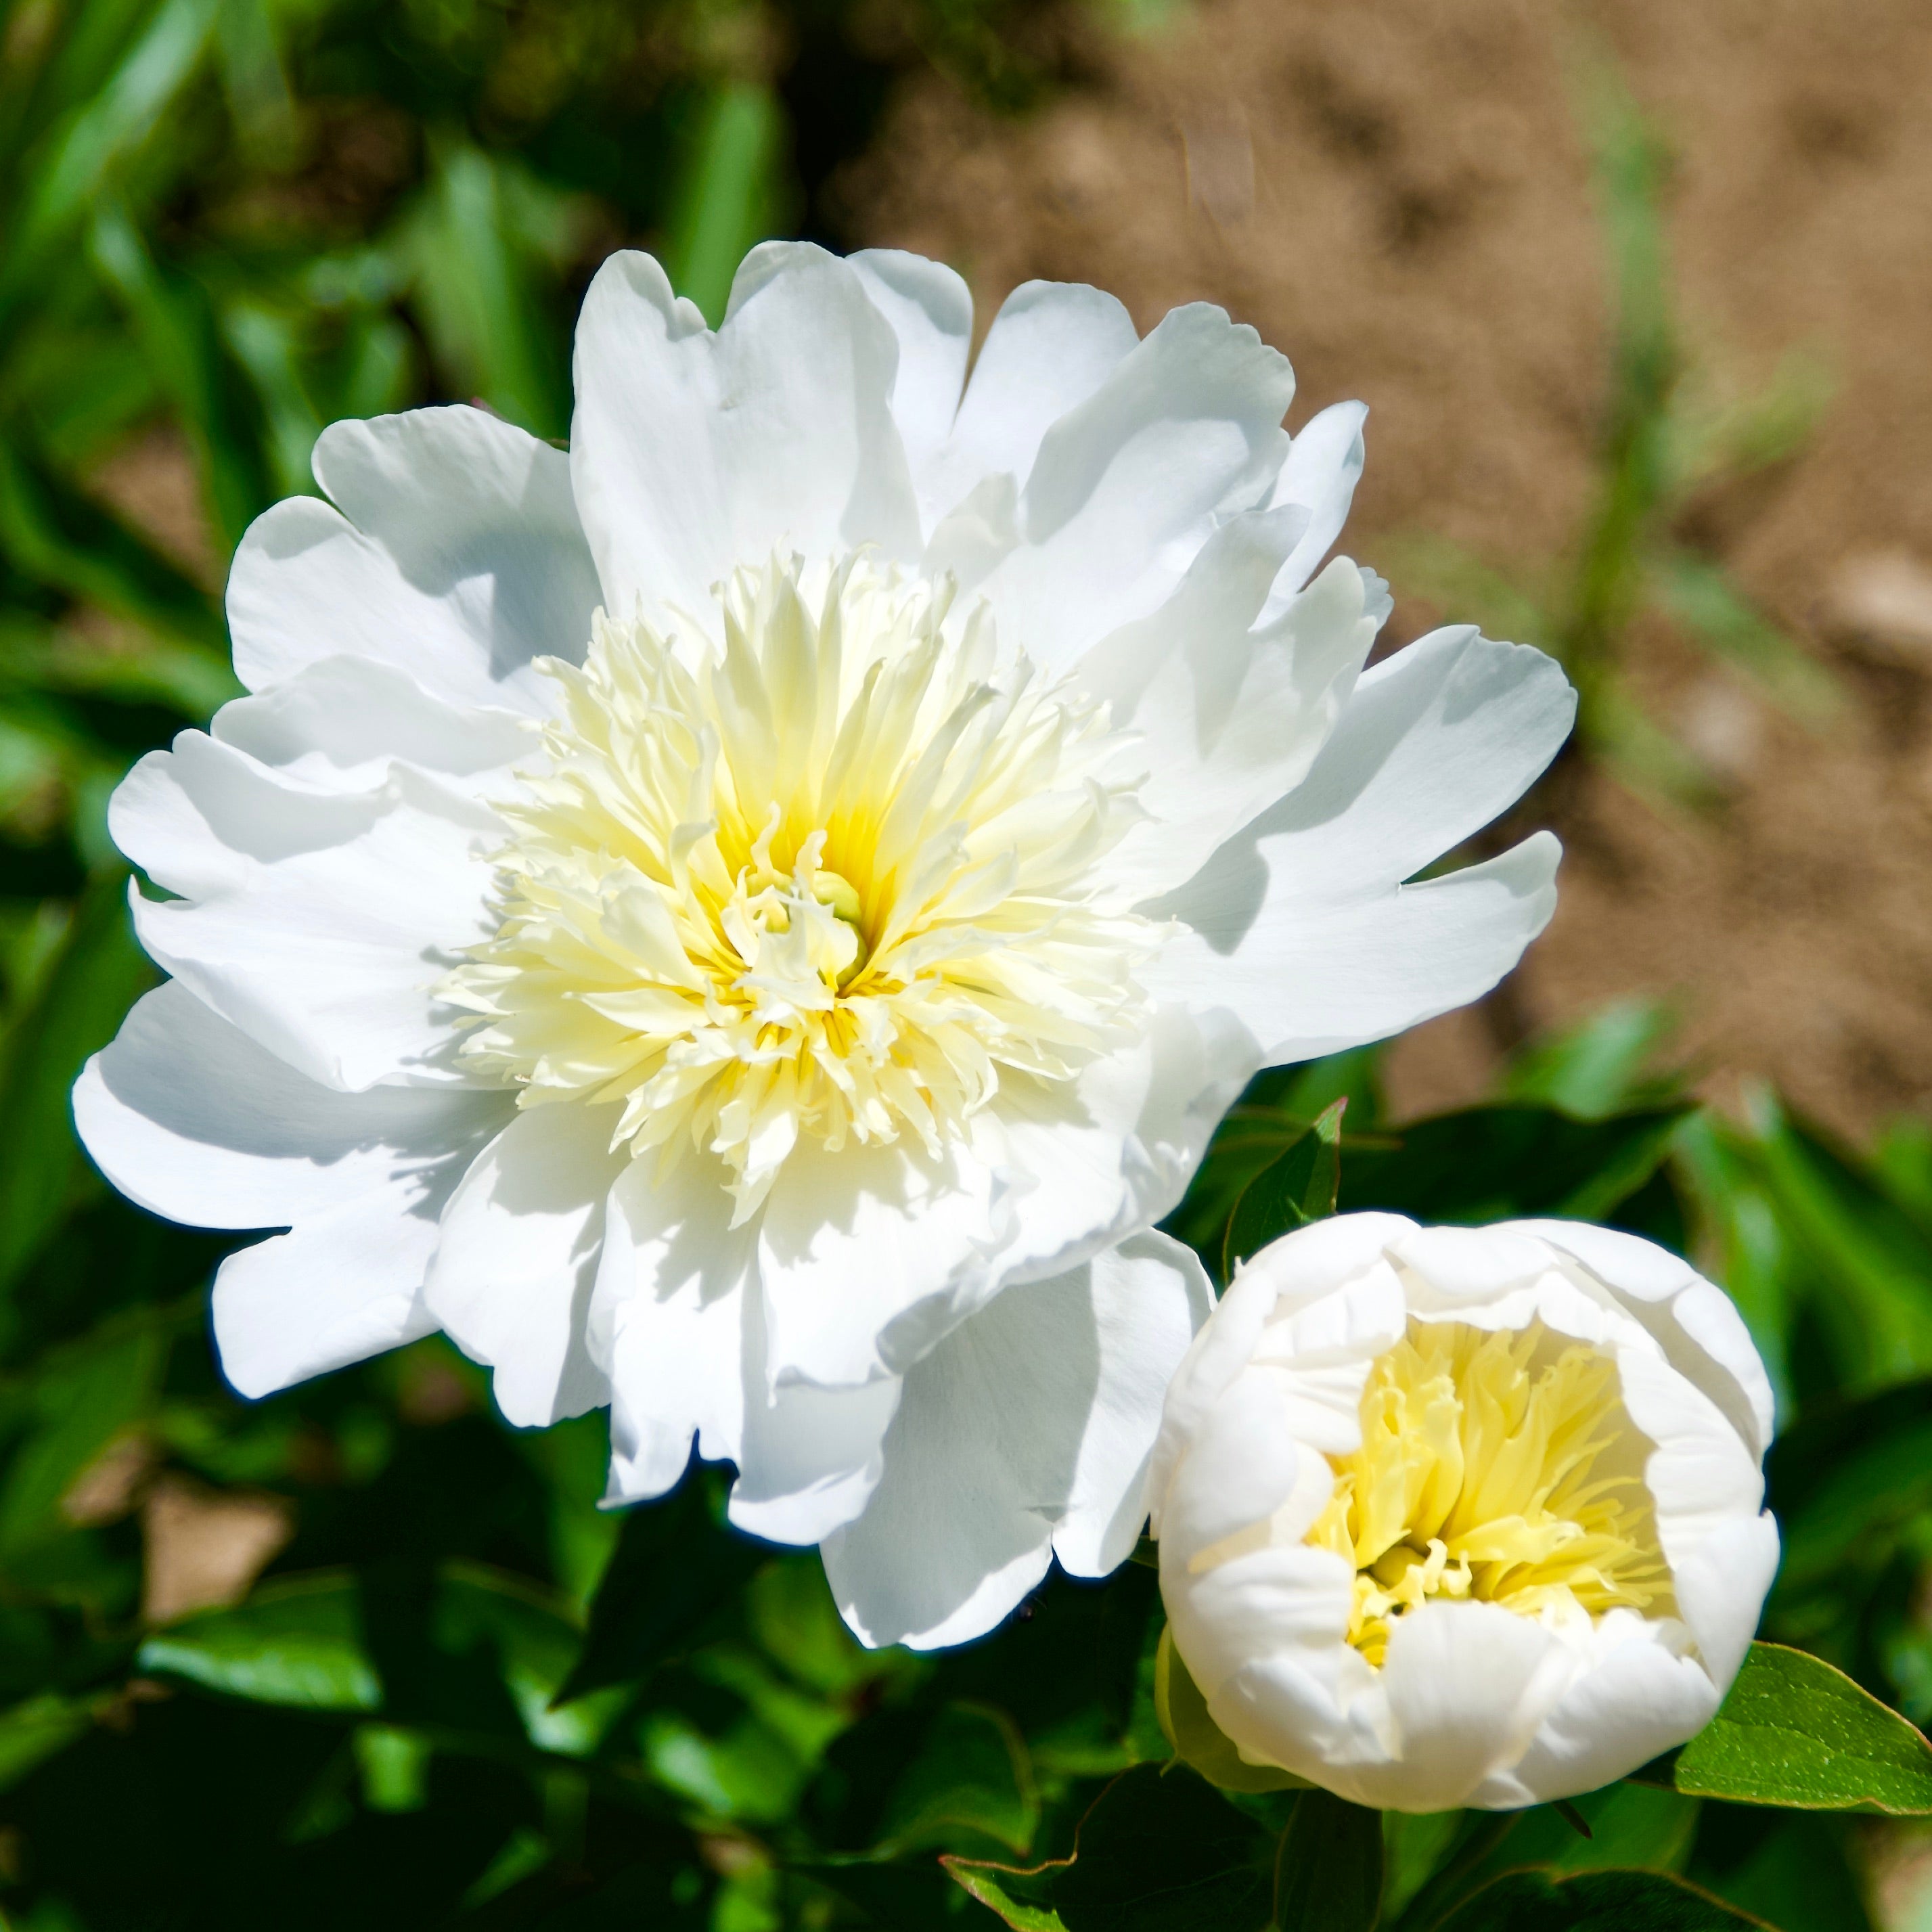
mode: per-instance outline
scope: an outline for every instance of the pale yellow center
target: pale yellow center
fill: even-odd
[[[1306,1540],[1346,1559],[1357,1571],[1348,1639],[1372,1664],[1382,1662],[1392,1621],[1432,1598],[1493,1601],[1526,1616],[1558,1621],[1621,1606],[1673,1615],[1669,1573],[1660,1552],[1648,1492],[1632,1465],[1634,1448],[1648,1448],[1624,1411],[1614,1360],[1585,1345],[1562,1346],[1538,1325],[1522,1331],[1490,1332],[1456,1323],[1412,1322],[1406,1336],[1374,1363],[1360,1402],[1362,1448],[1333,1461],[1335,1491]]]
[[[572,1100],[613,1105],[612,1145],[716,1157],[742,1220],[806,1136],[831,1150],[910,1135],[935,1154],[1008,1082],[1062,1082],[1136,1030],[1144,1003],[1132,974],[1162,933],[1103,891],[1096,867],[1136,817],[1135,753],[1099,707],[999,646],[986,612],[952,619],[950,586],[903,578],[857,559],[810,569],[794,558],[736,575],[709,624],[680,634],[599,620],[583,668],[547,660],[564,701],[516,796],[499,806],[514,835],[500,856],[500,929],[443,983],[444,996],[475,1016],[462,1051],[471,1069],[519,1088],[522,1104]]]

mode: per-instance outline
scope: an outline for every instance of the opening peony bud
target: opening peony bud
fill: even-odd
[[[1274,1767],[1366,1804],[1408,1810],[1523,1806],[1598,1788],[1684,1740],[1709,1720],[1743,1658],[1778,1559],[1759,1467],[1771,1427],[1764,1370],[1729,1300],[1678,1258],[1631,1236],[1562,1222],[1427,1230],[1394,1216],[1359,1215],[1317,1223],[1264,1249],[1239,1274],[1171,1387],[1149,1486],[1173,1642],[1210,1717],[1248,1766]]]

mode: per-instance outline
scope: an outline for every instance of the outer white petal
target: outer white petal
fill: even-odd
[[[684,1160],[656,1172],[652,1162],[633,1162],[620,1175],[608,1198],[605,1237],[590,1308],[591,1349],[610,1378],[612,1454],[610,1502],[656,1496],[673,1486],[686,1468],[695,1436],[699,1453],[711,1460],[734,1458],[743,1433],[745,1304],[756,1282],[752,1232],[729,1228],[731,1202],[716,1175],[699,1161]]]
[[[1157,1014],[1147,1038],[1132,1048],[1095,1062],[1068,1087],[1010,1088],[975,1119],[974,1138],[935,1162],[905,1142],[830,1153],[802,1145],[788,1162],[764,1210],[758,1248],[775,1383],[797,1379],[837,1387],[902,1373],[961,1322],[1010,1283],[1055,1275],[1162,1216],[1178,1201],[1217,1121],[1253,1068],[1252,1044],[1232,1028],[1198,1024],[1171,1010]]]
[[[964,280],[950,267],[904,251],[872,249],[848,257],[870,299],[892,327],[898,344],[898,366],[890,401],[920,503],[922,526],[928,531],[951,504],[940,504],[932,495],[933,472],[952,431],[964,387],[972,334],[973,300]]]
[[[366,792],[383,783],[394,763],[407,764],[466,794],[482,794],[502,787],[506,768],[531,754],[536,744],[524,714],[497,708],[460,708],[430,694],[406,673],[370,658],[335,657],[320,659],[260,694],[231,701],[215,714],[209,735],[303,788],[338,793]]]
[[[1093,394],[1054,422],[1041,442],[1018,504],[1020,543],[976,586],[989,598],[1002,630],[1036,662],[1054,669],[1068,665],[1114,628],[1151,611],[1168,595],[1216,524],[1230,513],[1256,507],[1271,488],[1287,447],[1280,423],[1293,388],[1287,361],[1220,310],[1198,304],[1174,310],[1116,366]]]
[[[502,840],[494,814],[404,766],[370,791],[331,796],[282,779],[238,751],[197,732],[141,760],[116,793],[109,819],[117,844],[176,900],[134,899],[136,932],[149,955],[216,1010],[309,1077],[350,1091],[385,1081],[457,1080],[447,1061],[454,1034],[431,990],[463,948],[488,937],[493,870],[485,854]]]
[[[1626,1233],[1571,1221],[1540,1220],[1518,1224],[1573,1257],[1618,1298],[1661,1345],[1670,1364],[1714,1401],[1758,1457],[1769,1447],[1774,1423],[1772,1396],[1768,1376],[1735,1305],[1722,1291],[1698,1276],[1688,1263],[1652,1244]]]
[[[1702,1663],[1634,1631],[1574,1681],[1546,1716],[1523,1756],[1474,1794],[1478,1804],[1506,1809],[1602,1787],[1702,1730],[1717,1711],[1722,1695]]]
[[[1147,977],[1163,996],[1227,1004],[1250,1028],[1273,1062],[1307,1058],[1390,1034],[1478,996],[1507,972],[1552,911],[1556,842],[1542,832],[1486,864],[1412,886],[1400,883],[1495,817],[1524,790],[1559,747],[1574,717],[1575,696],[1554,662],[1530,648],[1490,643],[1467,631],[1434,632],[1364,675],[1304,782],[1220,848],[1188,883],[1153,904],[1192,929],[1166,950]]]
[[[1176,1463],[1185,1448],[1205,1427],[1216,1403],[1248,1364],[1276,1306],[1310,1300],[1352,1300],[1358,1284],[1373,1296],[1386,1297],[1391,1277],[1384,1251],[1415,1224],[1396,1215],[1361,1214],[1330,1217],[1278,1240],[1239,1270],[1217,1305],[1214,1318],[1199,1334],[1172,1379],[1165,1401],[1162,1424],[1150,1468],[1149,1491],[1154,1534],[1160,1535],[1162,1511]],[[1351,1353],[1358,1358],[1382,1330],[1378,1324],[1368,1336],[1358,1337]]]
[[[1340,560],[1270,623],[1249,629],[1300,519],[1292,509],[1233,518],[1210,537],[1174,595],[1153,615],[1113,634],[1082,660],[1076,674],[1088,689],[1108,700],[1114,723],[1141,738],[1149,772],[1137,796],[1148,818],[1132,828],[1101,868],[1136,900],[1152,897],[1190,879],[1224,842],[1303,781],[1340,716],[1376,633],[1358,570]]]
[[[724,326],[713,335],[692,304],[675,298],[660,266],[648,255],[620,252],[602,265],[585,299],[575,343],[576,404],[570,460],[578,502],[612,613],[708,614],[712,584],[783,548],[826,557],[872,543],[885,559],[914,559],[921,547],[911,485],[891,408],[899,350],[892,330],[850,266],[805,244],[767,243],[752,251],[738,271]]]
[[[568,459],[560,452],[480,410],[457,406],[331,426],[317,442],[314,460],[317,479],[341,512],[311,497],[290,498],[263,514],[242,538],[231,573],[226,602],[238,675],[258,691],[323,658],[345,655],[370,658],[404,671],[426,691],[454,704],[547,711],[550,691],[529,660],[542,654],[581,659],[599,586],[572,501]]]
[[[1391,1630],[1380,1684],[1399,1754],[1384,1762],[1361,1764],[1351,1783],[1356,1802],[1413,1812],[1453,1809],[1492,1770],[1519,1760],[1576,1674],[1574,1659],[1556,1635],[1496,1604],[1436,1600],[1402,1618]]]
[[[988,476],[1009,476],[1016,487],[1024,483],[1049,428],[1094,394],[1138,344],[1138,334],[1125,308],[1110,294],[1084,285],[1032,281],[1016,288],[994,318],[946,442],[920,469],[920,498],[928,532]]]
[[[1129,1553],[1144,1514],[1142,1490],[1165,1381],[1212,1303],[1205,1277],[1188,1251],[1156,1233],[1137,1236],[1057,1279],[1009,1289],[913,1368],[884,1448],[885,1473],[862,1516],[825,1539],[824,1561],[842,1615],[866,1642],[928,1648],[964,1641],[990,1630],[1040,1580],[1054,1552],[1075,1574],[1105,1574]]]
[[[1494,860],[1344,907],[1297,905],[1287,892],[1270,895],[1231,955],[1224,957],[1200,934],[1182,934],[1146,975],[1165,996],[1226,1006],[1262,1042],[1265,1064],[1291,1064],[1385,1037],[1480,998],[1508,973],[1553,915],[1560,844],[1542,831]]]
[[[468,1355],[494,1368],[493,1393],[506,1420],[520,1426],[542,1426],[609,1401],[608,1379],[588,1352],[588,1312],[603,1240],[604,1199],[628,1156],[610,1153],[611,1110],[586,1106],[555,1105],[519,1110],[472,1166],[443,1213],[440,1244],[426,1280],[424,1302],[440,1325]]]
[[[1307,512],[1304,532],[1275,581],[1264,619],[1274,618],[1301,590],[1340,536],[1366,460],[1362,428],[1367,413],[1366,405],[1351,400],[1333,405],[1314,416],[1295,436],[1270,498],[1270,507],[1300,506]]]
[[[175,982],[138,1002],[113,1043],[89,1061],[74,1091],[76,1124],[92,1157],[118,1189],[151,1210],[190,1225],[230,1228],[284,1226],[292,1230],[226,1258],[214,1290],[216,1338],[228,1378],[246,1395],[259,1396],[429,1332],[435,1326],[420,1294],[444,1203],[508,1108],[506,1096],[388,1088],[349,1095],[316,1084],[265,1051]]]
[[[899,1384],[890,1378],[849,1390],[770,1386],[752,1231],[729,1228],[731,1202],[718,1177],[694,1162],[680,1163],[659,1177],[644,1160],[628,1166],[612,1190],[590,1316],[591,1346],[608,1367],[612,1393],[612,1502],[661,1495],[683,1474],[694,1441],[701,1456],[739,1465],[730,1514],[741,1528],[776,1540],[810,1544],[861,1510],[880,1472],[880,1444],[898,1402]]]

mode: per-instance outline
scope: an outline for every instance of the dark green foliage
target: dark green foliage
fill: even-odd
[[[1441,1922],[1442,1932],[1742,1932],[1763,1923],[1676,1878],[1649,1871],[1598,1871],[1565,1876],[1542,1871],[1523,1871],[1500,1877]]]

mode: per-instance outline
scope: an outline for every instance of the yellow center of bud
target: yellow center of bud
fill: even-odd
[[[1432,1598],[1492,1601],[1523,1616],[1556,1622],[1622,1605],[1672,1615],[1675,1605],[1641,1466],[1651,1447],[1624,1411],[1615,1361],[1586,1345],[1564,1344],[1540,1327],[1493,1333],[1457,1323],[1412,1322],[1406,1337],[1375,1361],[1360,1401],[1362,1448],[1333,1462],[1335,1490],[1306,1540],[1344,1558],[1357,1571],[1348,1639],[1372,1665],[1383,1662],[1392,1621]]]

